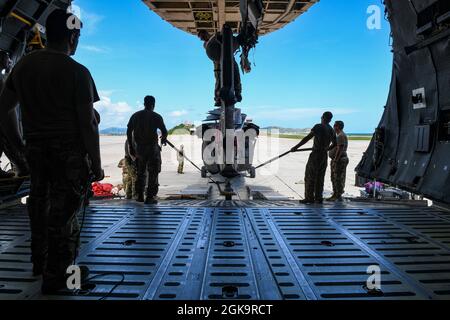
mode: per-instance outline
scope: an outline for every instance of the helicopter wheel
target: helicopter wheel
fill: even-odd
[[[207,174],[208,174],[207,170],[205,166],[203,166],[201,172],[201,177],[203,178],[207,178]]]
[[[251,178],[253,179],[256,178],[256,171],[255,167],[251,167],[249,171],[250,177]]]

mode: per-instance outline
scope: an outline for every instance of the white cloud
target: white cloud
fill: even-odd
[[[188,111],[184,110],[180,110],[178,111],[174,111],[169,114],[170,117],[177,118],[184,116],[188,114]]]
[[[126,102],[121,101],[117,102],[113,101],[111,97],[114,91],[100,91],[99,93],[101,101],[97,102],[95,105],[96,110],[100,113],[102,120],[100,124],[101,128],[118,127],[125,128],[132,114],[134,113],[135,109]]]
[[[91,45],[80,45],[80,49],[88,51],[95,53],[106,53],[110,50],[109,49],[102,47],[95,46]]]

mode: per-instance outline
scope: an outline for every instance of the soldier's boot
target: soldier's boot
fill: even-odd
[[[142,173],[137,177],[135,187],[136,198],[135,198],[137,202],[143,203],[145,200],[144,195],[146,182],[145,184],[145,176],[142,175]]]
[[[338,198],[334,193],[331,197],[326,199],[326,201],[330,202],[334,202],[338,200]]]
[[[302,200],[300,200],[299,203],[302,204],[308,205],[309,204],[313,204],[314,202],[314,200],[306,199]]]
[[[150,196],[146,198],[145,203],[147,205],[154,205],[158,204],[158,199],[157,201],[156,197],[150,197]]]

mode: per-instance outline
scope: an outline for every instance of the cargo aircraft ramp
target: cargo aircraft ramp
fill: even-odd
[[[30,261],[30,238],[26,208],[22,206],[2,210],[0,217],[0,299],[46,299],[119,300],[130,299],[155,300],[292,299],[307,300],[350,299],[450,299],[450,213],[429,207],[373,204],[351,202],[343,205],[303,207],[292,201],[202,201],[163,201],[159,206],[147,206],[125,201],[96,201],[88,208],[82,231],[82,248],[77,262],[90,268],[96,287],[76,293],[67,291],[55,296],[41,296],[40,291],[41,279],[33,277]],[[370,268],[380,269],[381,290],[370,290],[366,283],[371,274]]]

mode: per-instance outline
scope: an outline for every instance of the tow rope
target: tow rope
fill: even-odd
[[[267,161],[262,164],[261,164],[254,169],[257,169],[261,168],[276,161],[292,153],[297,152],[304,152],[313,151],[312,147],[307,149],[301,149],[294,151],[291,150],[284,153],[272,159]]]
[[[311,148],[307,148],[309,149],[301,149],[294,151],[290,150],[272,159],[267,161],[262,164],[258,165],[255,169],[259,169],[284,157],[292,153],[297,152],[306,152],[314,150]],[[182,152],[172,143],[168,140],[166,140],[166,143],[186,160],[190,163],[198,170],[202,173],[202,169],[198,166]],[[208,178],[213,184],[217,185],[219,191],[221,195],[229,196],[230,191],[229,193],[228,191],[224,192],[221,187],[220,184],[224,182],[218,182],[214,180],[211,176],[208,176]],[[229,180],[228,183],[229,185]]]

